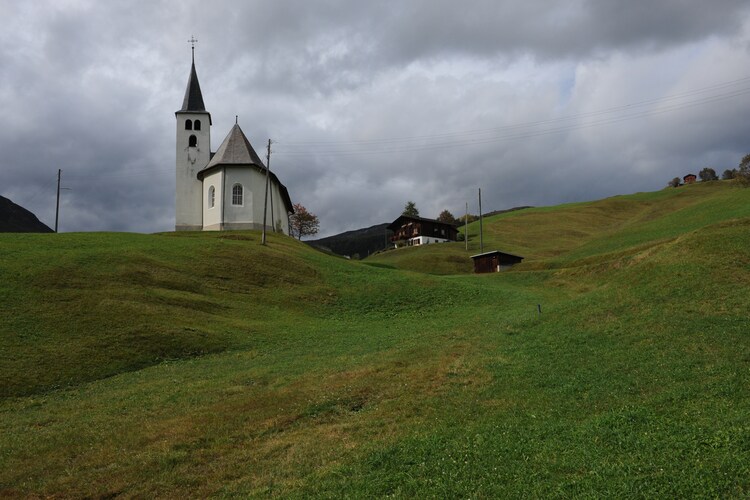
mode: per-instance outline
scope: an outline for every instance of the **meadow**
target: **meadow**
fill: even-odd
[[[589,202],[511,212],[484,220],[484,250],[501,249],[527,258],[510,272],[472,276],[469,256],[478,252],[478,224],[469,225],[469,251],[460,242],[385,252],[359,262],[326,255],[292,239],[273,234],[265,247],[256,232],[135,234],[101,233],[27,235],[0,233],[0,497],[195,497],[220,496],[347,497],[744,497],[750,495],[750,262],[750,190],[723,181]]]

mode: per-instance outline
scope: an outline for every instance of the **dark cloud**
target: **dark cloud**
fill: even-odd
[[[62,230],[171,230],[174,216],[174,112],[181,104],[190,64],[188,37],[197,36],[196,62],[206,105],[213,116],[212,147],[217,148],[236,117],[260,154],[269,136],[277,142],[271,164],[294,198],[320,216],[325,234],[371,225],[396,217],[408,198],[415,201],[424,215],[435,216],[444,208],[460,214],[467,200],[476,212],[476,191],[481,185],[487,210],[581,200],[662,187],[670,178],[711,165],[719,171],[734,166],[749,149],[746,118],[750,109],[750,80],[750,14],[745,1],[636,1],[596,0],[527,2],[478,0],[468,4],[445,0],[362,2],[292,0],[245,2],[3,2],[0,9],[5,25],[0,35],[0,106],[8,123],[0,135],[0,193],[32,210],[46,223],[54,223],[54,191],[57,169],[63,169]]]

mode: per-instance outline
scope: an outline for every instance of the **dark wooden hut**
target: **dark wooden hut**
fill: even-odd
[[[507,253],[496,250],[475,255],[471,257],[474,263],[474,273],[481,273],[498,272],[502,270],[507,269],[523,261],[524,257]]]

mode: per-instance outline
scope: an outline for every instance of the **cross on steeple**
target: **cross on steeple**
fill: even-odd
[[[195,37],[191,35],[191,39],[187,41],[189,42],[187,43],[191,43],[192,57],[193,63],[194,61],[194,53],[195,43],[199,41],[195,38]]]

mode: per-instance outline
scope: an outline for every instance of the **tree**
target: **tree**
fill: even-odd
[[[458,222],[453,215],[449,210],[446,209],[441,212],[437,218],[438,221],[449,224],[456,225]]]
[[[416,204],[412,201],[408,201],[406,204],[402,213],[402,215],[406,216],[415,217],[419,217],[419,211],[416,206]]]
[[[709,167],[705,167],[700,171],[698,175],[702,182],[705,182],[718,180],[718,177],[714,169]]]
[[[290,216],[290,232],[292,236],[296,236],[300,241],[303,236],[308,236],[317,234],[319,229],[319,222],[318,217],[310,212],[302,204],[294,204],[294,209],[295,213]]]
[[[668,186],[673,187],[675,188],[680,186],[680,178],[678,177],[674,177],[668,184]]]
[[[727,169],[723,172],[722,176],[722,180],[730,180],[735,178],[737,173],[737,169]]]
[[[750,154],[746,154],[742,159],[738,167],[735,177],[737,179],[743,184],[750,185]]]

